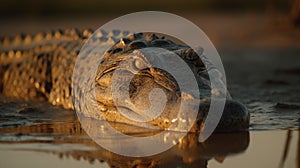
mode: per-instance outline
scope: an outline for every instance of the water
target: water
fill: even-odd
[[[300,162],[299,155],[300,154],[299,147],[299,131],[251,131],[250,134],[246,133],[218,135],[215,135],[206,142],[202,144],[197,143],[178,145],[163,153],[152,157],[134,158],[123,157],[106,151],[91,143],[66,142],[44,141],[39,140],[28,142],[20,141],[12,144],[7,142],[5,143],[1,142],[0,147],[0,167],[12,167],[19,168],[40,167],[42,166],[46,168],[55,167],[108,167],[112,166],[121,167],[147,166],[151,165],[161,167],[173,167],[177,166],[184,167],[222,168],[243,167],[247,168],[254,167],[278,167],[297,168]]]
[[[237,167],[250,168],[256,167],[259,168],[283,167],[290,168],[298,168],[300,164],[299,155],[299,131],[261,131],[252,131],[250,134],[250,142],[249,146],[245,152],[240,154],[231,156],[227,158],[221,163],[217,162],[218,161],[213,160],[209,162],[208,167],[223,168]],[[290,135],[290,139],[287,141],[287,140]],[[289,146],[287,148],[287,142]]]

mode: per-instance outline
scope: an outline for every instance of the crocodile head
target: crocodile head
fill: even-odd
[[[210,98],[211,94],[219,94],[211,90],[208,74],[204,64],[196,52],[187,46],[178,44],[170,40],[151,34],[140,34],[134,34],[122,39],[106,52],[97,71],[95,82],[95,91],[96,99],[99,105],[100,113],[104,116],[107,121],[119,122],[137,125],[141,125],[141,121],[146,121],[151,125],[164,129],[169,128],[173,122],[178,120],[177,116],[181,100],[200,101],[200,105],[196,121],[193,125],[191,131],[195,132],[200,131],[208,111],[210,104]],[[146,56],[139,50],[152,47],[157,47],[174,53],[182,59],[189,67],[194,75],[201,94],[195,96],[193,92],[185,93],[181,91],[176,81],[172,75],[162,69],[152,66],[153,62],[163,63],[169,60],[167,54],[159,54],[159,57]],[[247,129],[249,125],[249,114],[244,106],[227,96],[228,100],[226,100],[224,112],[216,130],[230,131]],[[157,100],[153,103],[150,99],[155,89],[156,97],[161,97],[161,101]],[[150,105],[162,102],[163,111]],[[118,97],[118,103],[114,102],[114,97]],[[117,91],[113,89],[117,87]],[[119,81],[114,83],[114,80]]]

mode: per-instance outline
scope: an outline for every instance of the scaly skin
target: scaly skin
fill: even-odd
[[[45,34],[41,33],[34,36],[18,36],[11,39],[6,37],[2,39],[0,63],[0,80],[1,78],[0,89],[5,96],[28,100],[33,99],[42,99],[47,100],[54,105],[61,105],[66,108],[73,108],[71,92],[73,68],[78,54],[82,46],[93,31],[88,30],[79,31],[74,29],[68,29],[63,31],[56,31]],[[111,100],[111,93],[110,89],[112,72],[118,67],[117,60],[121,58],[123,60],[128,59],[135,50],[148,47],[160,47],[174,52],[184,60],[190,67],[196,78],[200,89],[201,107],[200,105],[197,121],[193,127],[192,132],[198,132],[201,128],[202,122],[206,116],[209,107],[210,95],[216,92],[211,90],[207,71],[202,61],[207,61],[204,56],[200,58],[193,50],[186,46],[177,44],[171,41],[154,35],[146,34],[134,34],[127,37],[128,32],[115,31],[108,33],[101,31],[98,37],[95,41],[99,46],[109,44],[115,44],[112,48],[105,53],[103,62],[99,65],[97,75],[95,80],[96,94],[96,101],[99,103],[100,109],[99,113],[104,114],[106,120],[115,122],[119,122],[133,124],[138,124],[126,118],[119,113],[116,113],[116,108],[114,104]],[[176,117],[176,113],[172,109],[177,106],[181,98],[178,87],[172,76],[163,71],[155,69],[142,69],[141,73],[134,77],[130,85],[130,96],[137,108],[127,107],[131,112],[139,114],[137,111],[149,106],[148,95],[149,91],[157,87],[162,88],[166,94],[168,99],[167,110],[158,118],[151,121],[149,123],[164,129],[169,127],[170,123],[165,117]],[[249,124],[249,114],[244,106],[232,100],[228,93],[223,115],[218,126],[218,130],[227,131],[248,129]],[[94,118],[98,118],[99,114],[86,115]],[[116,43],[116,38],[125,37]],[[132,68],[137,68],[135,63]]]

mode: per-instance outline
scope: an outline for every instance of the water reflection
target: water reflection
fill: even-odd
[[[281,160],[279,166],[279,168],[283,168],[285,167],[285,163],[287,159],[287,157],[290,151],[291,142],[293,130],[292,129],[288,129],[287,131],[285,143],[283,152]],[[300,131],[298,131],[298,136],[297,151],[296,149],[297,153],[296,154],[297,156],[296,161],[297,159],[297,164],[295,164],[295,167],[300,168]]]
[[[71,156],[73,159],[78,160],[83,159],[91,163],[92,163],[96,160],[107,163],[111,167],[153,167],[157,166],[162,167],[203,167],[203,168],[207,167],[209,160],[214,159],[219,162],[223,162],[226,157],[230,155],[240,153],[246,150],[249,144],[249,132],[229,133],[214,133],[209,139],[203,143],[198,143],[198,134],[189,134],[179,143],[167,151],[157,155],[149,157],[137,158],[121,156],[110,152],[102,148],[89,138],[74,115],[68,115],[63,120],[55,118],[52,120],[46,121],[40,120],[38,124],[25,126],[21,126],[13,128],[0,128],[0,139],[2,144],[37,144],[46,144],[65,145],[63,150],[55,149],[50,146],[47,148],[41,148],[37,145],[32,145],[30,150],[37,151],[51,152],[55,153],[58,157],[62,158]],[[86,149],[77,145],[83,145],[91,148]],[[66,144],[73,144],[68,147]],[[143,134],[144,137],[147,134]]]
[[[292,136],[292,130],[288,129],[287,131],[286,140],[285,142],[283,154],[280,162],[279,168],[283,168],[284,166],[284,164],[287,158],[287,156],[289,152],[290,145]],[[299,147],[299,144],[298,145]]]
[[[297,152],[298,150],[297,155],[297,167],[300,168],[300,131],[298,131],[298,145],[297,150],[298,148]]]

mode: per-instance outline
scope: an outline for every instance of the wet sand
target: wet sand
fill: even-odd
[[[44,102],[19,102],[0,97],[0,167],[41,167],[56,167],[51,162],[63,167],[97,167],[105,167],[109,165],[136,166],[154,166],[167,167],[178,165],[182,167],[222,167],[226,168],[233,167],[299,167],[299,136],[300,100],[300,39],[299,30],[289,28],[270,25],[268,18],[263,15],[244,14],[235,17],[228,15],[223,16],[217,15],[190,15],[186,17],[198,24],[207,34],[216,46],[223,62],[226,74],[229,89],[234,99],[242,102],[247,106],[251,114],[251,126],[248,132],[243,133],[215,135],[211,140],[201,144],[196,141],[196,135],[189,135],[186,146],[179,145],[160,155],[148,158],[125,158],[108,152],[100,148],[85,134],[72,111],[64,110],[59,107],[54,107]],[[67,23],[62,20],[32,20],[26,21],[8,20],[2,23],[1,35],[13,35],[19,32],[33,33],[57,28],[74,27],[84,28],[89,27],[95,28],[114,17],[107,17],[103,19],[70,19]]]

